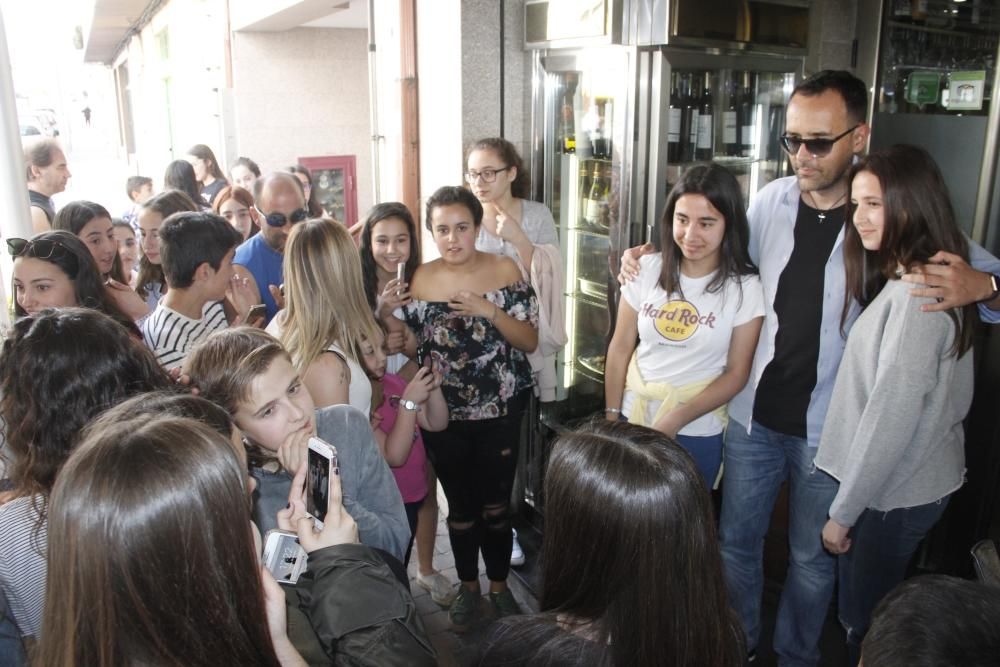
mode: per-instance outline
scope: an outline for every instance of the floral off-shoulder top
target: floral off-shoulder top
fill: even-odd
[[[451,420],[464,421],[482,420],[506,416],[509,401],[533,385],[531,368],[524,352],[513,347],[489,320],[482,317],[460,316],[452,312],[447,302],[414,300],[402,309],[403,319],[414,332],[418,342],[418,359],[422,361],[430,357],[434,368],[443,373],[442,391],[448,405]],[[516,319],[538,326],[538,303],[533,289],[527,282],[519,281],[482,296]]]

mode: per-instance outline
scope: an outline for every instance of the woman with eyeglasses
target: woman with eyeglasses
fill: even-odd
[[[519,263],[527,273],[531,267],[535,246],[546,244],[558,246],[558,235],[551,213],[545,205],[528,199],[530,184],[522,159],[510,142],[501,138],[486,138],[475,143],[468,154],[465,178],[469,188],[483,206],[483,220],[475,243],[479,250],[510,257]]]
[[[197,212],[199,208],[195,201],[180,190],[167,190],[156,195],[141,205],[137,216],[142,254],[139,264],[139,269],[134,281],[136,292],[145,299],[150,312],[155,309],[166,289],[166,285],[160,259],[159,229],[165,219],[174,213],[185,211]]]
[[[256,208],[252,194],[244,188],[235,185],[223,188],[216,197],[213,206],[214,212],[224,218],[239,232],[244,241],[259,231],[259,213]]]
[[[302,185],[303,193],[307,202],[307,207],[310,217],[318,218],[328,215],[319,203],[313,188],[313,181],[311,173],[305,166],[293,165],[286,170],[290,173],[293,174]],[[340,224],[346,224],[346,221],[340,220]]]
[[[7,239],[7,249],[13,260],[13,279],[14,313],[17,318],[36,315],[46,308],[85,307],[105,313],[120,324],[132,335],[142,338],[133,318],[122,310],[107,286],[91,253],[79,238],[67,231],[58,230],[38,234],[30,240],[14,238]]]
[[[372,389],[363,365],[363,345],[365,341],[381,340],[381,331],[368,304],[363,285],[359,253],[345,227],[329,219],[314,219],[294,225],[285,249],[283,267],[286,307],[268,324],[267,331],[279,339],[289,353],[318,407],[340,404],[348,404],[362,411],[367,417],[370,413]]]
[[[447,497],[449,506],[448,529],[461,586],[449,612],[453,625],[461,630],[477,616],[480,599],[478,560],[481,551],[486,566],[490,598],[498,616],[521,613],[518,605],[507,586],[512,544],[510,497],[516,465],[522,419],[534,382],[526,355],[538,346],[538,306],[534,292],[513,260],[479,251],[475,246],[484,211],[479,201],[468,189],[446,186],[437,190],[426,203],[426,221],[441,258],[421,265],[414,274],[410,290],[412,301],[396,311],[416,337],[418,359],[443,375],[442,388],[450,414],[449,426],[441,432],[424,432],[424,442]]]

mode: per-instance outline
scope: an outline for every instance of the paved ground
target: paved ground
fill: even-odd
[[[485,576],[485,567],[480,559],[480,580],[484,596],[481,600],[481,616],[465,633],[459,634],[452,630],[447,609],[441,607],[432,601],[427,591],[415,582],[417,571],[417,558],[414,552],[409,569],[412,592],[426,629],[438,654],[439,665],[446,667],[470,665],[478,653],[479,644],[486,635],[493,620],[492,609],[484,592],[488,590],[488,582]],[[439,520],[435,548],[434,567],[458,586],[458,580],[444,519],[447,514],[446,499],[438,488]],[[517,601],[525,612],[537,611],[537,602],[528,589],[512,574],[508,582]]]

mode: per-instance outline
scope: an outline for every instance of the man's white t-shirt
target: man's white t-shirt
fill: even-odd
[[[193,320],[167,307],[161,302],[156,308],[141,324],[141,330],[145,344],[152,350],[159,363],[167,370],[181,366],[183,359],[194,346],[214,332],[228,327],[228,322],[223,308],[220,302],[208,302],[203,308],[201,320]]]
[[[704,291],[716,274],[698,278],[680,277],[681,297],[677,294],[668,295],[659,284],[662,262],[661,253],[641,257],[639,277],[622,287],[622,297],[638,314],[639,343],[636,349],[638,369],[644,381],[680,386],[718,376],[725,370],[732,332],[734,328],[764,315],[764,298],[760,279],[755,275],[742,276],[742,297],[739,283],[731,280],[715,293]],[[719,434],[724,426],[714,414],[708,413],[687,424],[679,433],[694,436],[707,436]],[[626,388],[622,404],[622,414],[630,415],[635,393]],[[660,405],[660,401],[648,401],[646,421],[650,424]]]

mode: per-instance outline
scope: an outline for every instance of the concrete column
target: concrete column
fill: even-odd
[[[30,238],[32,232],[23,159],[23,154],[17,117],[10,56],[7,47],[8,42],[2,13],[0,9],[0,107],[5,111],[0,116],[0,157],[0,202],[4,203],[5,215],[0,216],[0,239],[15,237]],[[4,243],[0,249],[0,325],[6,326],[10,323],[7,291],[12,273],[12,263]]]

